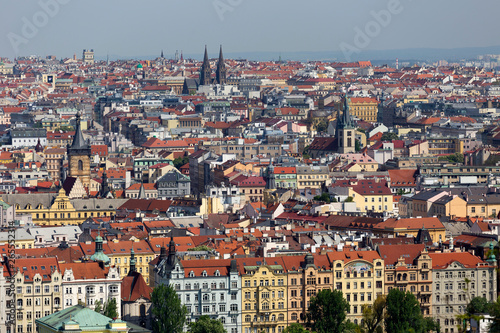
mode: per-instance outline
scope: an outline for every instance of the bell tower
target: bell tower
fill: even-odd
[[[221,44],[220,49],[219,60],[218,60],[216,72],[216,78],[217,84],[223,85],[226,84],[226,75],[227,77],[226,70],[222,49],[222,45]]]
[[[210,63],[208,57],[207,47],[205,46],[204,60],[200,70],[200,75],[199,84],[202,85],[210,85],[212,84]]]
[[[81,178],[80,180],[86,189],[89,190],[90,184],[90,165],[91,147],[89,143],[84,140],[81,128],[80,114],[76,114],[76,129],[74,138],[72,144],[67,146],[67,151],[69,162],[69,177]]]
[[[342,154],[351,153],[355,153],[355,127],[350,115],[349,108],[349,100],[346,95],[343,108],[342,116],[339,115],[337,119],[337,129],[336,133],[338,142],[338,152]]]

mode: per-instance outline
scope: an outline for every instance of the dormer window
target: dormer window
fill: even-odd
[[[206,271],[204,270],[202,274],[203,277],[207,277],[208,275]]]
[[[193,271],[192,270],[189,274],[189,277],[195,277],[195,275]]]
[[[220,276],[220,274],[219,270],[216,270],[215,275],[216,276]]]

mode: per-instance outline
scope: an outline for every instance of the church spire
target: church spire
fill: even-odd
[[[172,266],[174,264],[176,256],[176,246],[172,235],[171,238],[169,245],[169,249],[168,258],[167,260],[168,264]]]
[[[76,129],[74,138],[72,143],[70,147],[72,149],[89,149],[87,142],[84,140],[83,135],[81,128],[81,118],[79,113],[77,113],[76,116]]]
[[[218,84],[222,84],[221,85],[226,83],[226,71],[223,54],[222,47],[222,45],[220,45],[220,50],[219,57],[217,65],[216,76],[216,80]]]
[[[146,193],[145,190],[144,185],[141,181],[140,191],[139,189],[138,199],[147,199]]]
[[[164,53],[162,49],[161,51],[161,57],[163,60],[164,57]]]
[[[205,44],[205,50],[203,63],[200,70],[200,85],[209,85],[212,83],[211,80],[211,72],[210,63],[208,57],[207,47]]]

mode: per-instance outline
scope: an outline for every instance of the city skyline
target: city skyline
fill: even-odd
[[[310,5],[310,14],[296,1],[284,3],[262,1],[228,0],[165,3],[153,0],[146,7],[129,0],[98,3],[93,0],[82,2],[67,0],[41,0],[32,2],[28,8],[17,3],[9,3],[0,15],[3,33],[1,37],[0,56],[11,58],[18,56],[55,54],[59,57],[72,57],[75,52],[79,58],[82,49],[92,48],[98,51],[98,58],[105,58],[107,54],[121,58],[151,57],[165,50],[166,57],[172,57],[177,49],[186,55],[201,58],[204,44],[209,45],[210,56],[215,56],[219,44],[223,45],[226,54],[265,53],[274,54],[273,58],[289,54],[315,52],[326,54],[320,58],[335,59],[342,61],[357,59],[372,51],[378,52],[388,50],[479,48],[500,45],[500,40],[488,22],[494,22],[496,9],[500,9],[500,3],[488,0],[479,4],[462,1],[444,1],[437,3],[425,0],[416,3],[408,0],[392,0],[376,3],[365,0],[352,3],[317,1]],[[451,4],[460,10],[450,10]]]

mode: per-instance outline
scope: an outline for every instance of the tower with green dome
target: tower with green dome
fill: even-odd
[[[100,231],[98,231],[98,235],[95,239],[95,252],[90,258],[90,260],[97,262],[102,262],[106,265],[104,266],[109,266],[110,262],[110,258],[103,252],[103,239],[100,235]]]

